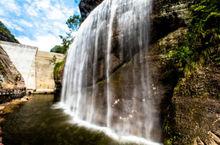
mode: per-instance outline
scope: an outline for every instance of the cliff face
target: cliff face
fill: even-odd
[[[192,144],[196,145],[207,144],[219,144],[220,131],[219,122],[219,107],[220,81],[219,62],[219,38],[215,36],[219,35],[219,27],[217,26],[220,21],[218,16],[219,12],[219,8],[217,6],[220,2],[207,0],[202,2],[196,1],[192,1],[185,6],[186,2],[180,2],[170,1],[165,3],[161,1],[156,1],[154,7],[154,12],[157,17],[165,17],[169,19],[160,19],[163,21],[156,21],[153,25],[161,25],[161,28],[157,26],[158,33],[152,34],[162,39],[154,41],[153,46],[151,50],[154,54],[162,56],[159,70],[160,74],[159,78],[165,89],[165,93],[161,103],[161,110],[162,124],[164,139],[164,144],[168,145],[172,144],[177,145],[188,145]],[[162,13],[158,13],[158,9],[164,8],[167,11],[162,11]],[[160,31],[165,32],[163,37],[160,33]],[[179,25],[173,25],[176,20]],[[164,23],[165,25],[167,30],[163,30]],[[178,26],[184,27],[180,29]],[[156,26],[152,26],[153,29]]]
[[[219,96],[220,92],[220,73],[219,69],[220,59],[220,52],[219,45],[220,39],[218,36],[220,33],[219,29],[220,17],[220,12],[219,1],[214,1],[205,0],[203,1],[195,1],[191,8],[191,15],[192,19],[188,27],[189,28],[184,43],[172,51],[169,51],[170,57],[178,62],[171,61],[183,74],[175,87],[171,102],[173,107],[171,110],[173,111],[172,117],[175,124],[172,128],[173,132],[171,141],[175,144],[181,144],[185,145],[192,144],[196,145],[203,144],[219,144],[220,142],[219,108],[220,104]]]
[[[145,56],[150,64],[151,72],[158,72],[151,75],[156,85],[155,96],[159,101],[155,104],[158,111],[160,111],[162,124],[163,140],[165,145],[187,145],[192,144],[196,145],[209,144],[219,144],[220,131],[219,111],[220,105],[219,101],[220,87],[219,56],[219,39],[215,40],[211,33],[218,34],[219,33],[211,29],[207,32],[200,35],[198,31],[193,31],[196,35],[192,35],[192,29],[195,19],[192,21],[191,5],[197,4],[199,1],[173,0],[166,1],[164,0],[156,0],[153,5],[153,11],[151,15],[151,46],[149,52]],[[121,81],[117,81],[122,79],[121,73],[125,77],[129,78],[129,70],[133,67],[131,62],[125,63],[117,67],[111,78],[115,83],[115,89],[120,89],[120,85],[126,85]],[[101,1],[94,1],[84,0],[80,6],[81,13],[84,18],[90,13],[92,9],[98,5]],[[205,42],[197,45],[197,49],[193,50],[195,46],[188,44],[186,47],[187,39],[193,39],[198,36],[205,37],[197,41],[191,42],[196,44],[201,42]],[[214,12],[213,14],[205,19],[208,20],[212,18],[213,22],[219,22],[219,19],[213,18]],[[204,38],[210,39],[207,43],[214,39],[215,43],[206,45]],[[216,23],[208,23],[205,27],[213,26]],[[204,7],[198,7],[196,11],[203,11]],[[193,54],[196,59],[188,59]],[[100,83],[98,87],[103,88],[102,83]],[[199,47],[200,44],[206,47]]]
[[[208,144],[212,143],[215,144],[215,140],[219,140],[219,109],[220,79],[219,64],[214,62],[213,60],[205,60],[208,58],[203,56],[199,56],[199,59],[191,64],[188,61],[186,68],[181,66],[181,64],[177,59],[173,57],[169,60],[169,55],[178,49],[184,44],[186,39],[188,35],[188,28],[180,28],[175,31],[162,38],[154,44],[151,50],[154,55],[160,55],[159,67],[157,70],[160,75],[158,76],[159,82],[163,87],[164,91],[161,104],[160,106],[161,110],[162,127],[164,139],[164,144],[167,145],[173,144],[174,145],[189,145],[193,144],[196,145],[201,143]],[[209,48],[207,52],[215,52],[219,55],[219,48]],[[206,52],[206,55],[212,56],[211,55]],[[187,59],[187,56],[182,56],[186,59]]]
[[[81,0],[79,6],[81,14],[82,20],[85,20],[86,18],[93,9],[100,4],[103,0]]]
[[[185,145],[194,143],[195,145],[203,143],[206,144],[211,144],[220,143],[220,120],[219,116],[220,108],[220,71],[219,67],[215,64],[202,64],[201,62],[197,62],[196,69],[192,70],[189,75],[185,75],[185,77],[181,79],[178,84],[175,88],[172,100],[172,104],[174,105],[175,109],[174,108],[175,116],[174,114],[175,128],[177,134],[178,132],[178,138],[174,141],[176,144],[180,143]]]
[[[152,13],[150,17],[151,21],[150,38],[150,43],[153,44],[159,39],[164,37],[171,32],[176,30],[181,27],[186,27],[189,20],[189,12],[188,7],[190,3],[184,0],[172,1],[168,3],[164,0],[160,0],[158,1],[153,1],[153,9]],[[134,39],[132,44],[129,44],[129,42],[125,43],[128,46],[120,46],[120,29],[118,25],[114,25],[113,31],[112,45],[111,60],[113,61],[110,68],[111,72],[113,73],[125,63],[129,61],[134,55],[138,53],[138,46],[137,41],[138,43],[137,37],[131,37]],[[105,79],[105,67],[104,58],[106,50],[105,41],[107,36],[105,34],[108,26],[104,26],[103,31],[99,36],[103,38],[98,45],[99,59],[98,67],[96,72],[98,72],[96,77],[98,81]],[[83,0],[79,5],[81,12],[83,18],[85,18],[96,6],[103,1],[97,0]],[[107,16],[101,20],[104,23],[109,20],[107,12],[102,14]],[[121,52],[131,46],[135,46],[131,50],[131,54],[127,51]],[[138,31],[134,30],[132,32],[133,35],[138,35]],[[88,80],[92,80],[91,76],[86,76]],[[87,85],[91,85],[92,81],[88,81]],[[90,68],[87,70],[92,72],[92,68]],[[117,23],[117,17],[114,21]],[[123,11],[127,11],[126,9]],[[123,56],[120,55],[123,54]],[[91,66],[93,65],[88,65]]]
[[[190,13],[188,9],[189,7],[193,2],[194,1],[180,0],[171,0],[167,2],[166,0],[156,0],[154,1],[153,2],[153,10],[151,16],[151,23],[152,21],[151,28],[151,41],[152,43],[161,38],[165,36],[169,33],[181,27],[186,27],[186,26],[189,22]],[[79,6],[83,21],[88,16],[92,10],[100,4],[103,0],[81,0]]]

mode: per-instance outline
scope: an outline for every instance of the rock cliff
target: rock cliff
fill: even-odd
[[[11,99],[24,96],[26,92],[25,90],[25,86],[24,81],[21,75],[17,70],[10,60],[8,55],[6,53],[2,48],[0,45],[0,98],[1,96],[0,103],[2,103],[8,101]]]
[[[103,0],[81,0],[79,6],[81,14],[82,20],[85,20],[86,18],[93,9],[100,4]]]
[[[150,43],[153,44],[158,40],[161,38],[165,37],[165,36],[181,27],[186,27],[189,22],[190,18],[190,13],[188,9],[188,8],[191,3],[184,0],[172,1],[168,3],[166,1],[162,0],[157,0],[159,1],[153,1],[153,10],[151,16]],[[136,43],[130,44],[127,42],[127,46],[120,46],[119,41],[120,43],[120,37],[118,33],[120,31],[117,25],[114,25],[113,32],[111,56],[111,60],[113,60],[110,69],[112,73],[116,71],[119,68],[125,63],[129,61],[134,55],[134,54],[138,53],[138,49],[136,47],[139,45]],[[102,35],[103,39],[99,41],[102,41],[98,44],[99,60],[99,64],[98,62],[99,67],[97,67],[97,81],[103,80],[105,77],[104,68],[105,70],[104,56],[103,58],[105,51],[106,45],[105,47],[106,41],[105,43],[106,38],[105,31],[106,30],[108,26],[102,30],[103,32],[99,35]],[[81,11],[81,13],[83,18],[87,18],[86,17],[96,6],[102,2],[103,1],[97,0],[82,0],[79,6]],[[121,52],[131,45],[134,46],[131,51],[132,51],[131,55],[128,51],[122,52]],[[102,20],[103,22],[108,21],[108,18]],[[91,80],[90,76],[86,76],[88,80]],[[88,71],[92,71],[92,68],[89,68]],[[133,34],[137,33],[138,36],[138,29],[137,32],[133,32]],[[87,81],[89,86],[91,81]],[[117,17],[114,22],[117,23]],[[134,39],[139,39],[136,37],[134,37]],[[139,42],[136,40],[134,40],[134,42]],[[118,50],[119,47],[124,47],[119,49]],[[123,56],[120,55],[123,54]],[[93,65],[88,65],[91,66]]]

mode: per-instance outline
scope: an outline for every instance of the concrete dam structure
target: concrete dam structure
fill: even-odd
[[[53,74],[53,70],[56,62],[62,61],[64,59],[64,55],[60,54],[47,52],[39,51],[37,47],[14,43],[2,41],[0,41],[0,46],[5,50],[12,62],[21,74],[24,79],[25,85],[27,89],[28,92],[41,93],[48,93],[53,92],[55,88],[55,84]]]

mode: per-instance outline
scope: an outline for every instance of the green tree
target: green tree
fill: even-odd
[[[62,41],[61,45],[57,45],[52,48],[51,51],[52,52],[65,54],[67,51],[73,40],[72,35],[71,37],[71,33],[66,33],[66,36],[62,36],[62,35],[59,36]]]
[[[70,16],[68,19],[66,23],[68,27],[71,31],[77,31],[78,30],[80,25],[82,21],[81,16],[79,15],[72,15],[74,16]]]
[[[57,45],[52,48],[51,51],[52,52],[60,53],[65,54],[67,51],[69,47],[72,43],[74,38],[73,39],[72,33],[73,33],[78,30],[81,23],[81,19],[80,15],[72,15],[74,16],[70,16],[67,20],[66,23],[69,29],[69,33],[68,31],[64,36],[61,35],[59,36],[62,41],[61,45]]]

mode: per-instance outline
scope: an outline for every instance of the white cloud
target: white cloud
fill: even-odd
[[[49,51],[56,45],[61,43],[61,40],[59,39],[60,38],[52,35],[45,35],[43,36],[36,36],[36,39],[31,40],[30,38],[24,36],[20,37],[17,38],[19,42],[21,42],[23,44],[34,46],[38,47],[40,50],[45,51]]]
[[[58,1],[46,0],[33,0],[32,2],[25,5],[25,9],[27,9],[28,14],[31,16],[38,16],[40,14],[44,14],[43,16],[48,18],[50,20],[61,20],[65,18],[67,17],[65,16],[70,16],[73,12],[73,8],[70,7],[69,9],[62,3],[56,2]]]
[[[59,20],[65,18],[65,15],[61,12],[63,11],[61,11],[55,7],[51,7],[49,11],[47,13],[47,18],[53,20]]]
[[[0,16],[3,16],[4,14],[4,10],[2,9],[0,9]]]
[[[25,8],[26,10],[28,15],[32,17],[34,17],[38,16],[38,12],[34,9],[28,5],[26,3]]]
[[[7,20],[3,18],[0,18],[0,19],[4,25],[5,24],[8,28],[18,31],[23,32],[24,30],[22,27],[14,23],[12,23],[12,22]]]
[[[14,13],[15,15],[19,16],[21,12],[20,6],[18,5],[17,5],[15,0],[0,0],[0,4],[2,9],[6,12]]]
[[[19,23],[22,24],[24,26],[29,27],[33,27],[33,24],[25,20],[21,19],[20,18]]]
[[[4,19],[3,23],[11,30],[15,30],[15,36],[20,42],[24,44],[31,45],[39,47],[39,49],[43,50],[48,51],[56,45],[62,43],[58,35],[65,35],[66,32],[68,32],[68,28],[66,24],[66,20],[67,20],[69,16],[74,15],[72,14],[78,10],[72,5],[66,5],[66,3],[73,3],[73,0],[65,0],[65,2],[62,0],[5,0],[0,0],[0,19]]]

